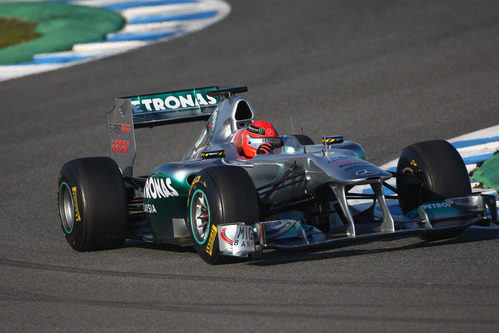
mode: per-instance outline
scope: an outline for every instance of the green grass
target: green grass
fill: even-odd
[[[109,10],[104,9],[53,2],[4,2],[0,2],[0,18],[15,18],[24,22],[30,22],[36,25],[31,31],[42,34],[37,38],[20,43],[18,41],[24,38],[10,33],[10,31],[19,30],[10,28],[10,21],[8,30],[0,26],[0,37],[12,38],[18,43],[7,47],[0,47],[0,65],[23,63],[32,61],[34,55],[42,53],[60,52],[72,49],[74,44],[86,43],[105,40],[107,34],[119,30],[124,25],[125,21],[120,15]],[[4,43],[11,44],[12,40]],[[20,30],[28,30],[24,28]]]
[[[34,23],[23,21],[19,19],[13,18],[0,18],[0,31],[3,31],[0,35],[0,49],[36,39],[42,36],[41,34],[35,31],[37,25]]]

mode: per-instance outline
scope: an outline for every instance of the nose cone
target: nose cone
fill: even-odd
[[[349,183],[353,184],[360,183],[369,183],[375,180],[383,180],[391,178],[391,174],[364,160],[353,158],[346,158],[323,158],[319,161],[318,166],[335,180],[345,183]]]

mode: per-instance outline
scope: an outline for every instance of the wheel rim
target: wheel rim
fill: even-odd
[[[74,207],[74,203],[71,191],[67,183],[63,182],[60,186],[59,193],[59,214],[62,226],[65,232],[69,234],[73,231],[75,218]]]
[[[192,196],[190,212],[191,227],[192,233],[196,242],[201,245],[207,241],[210,230],[210,212],[208,203],[207,198],[203,191],[198,189]]]

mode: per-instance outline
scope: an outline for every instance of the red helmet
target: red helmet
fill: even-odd
[[[273,125],[271,123],[264,121],[255,121],[246,128],[243,133],[242,138],[242,143],[241,147],[243,152],[246,157],[251,158],[255,157],[257,153],[260,154],[265,154],[270,152],[273,148],[281,146],[281,141],[279,136]]]

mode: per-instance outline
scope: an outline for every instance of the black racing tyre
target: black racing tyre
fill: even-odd
[[[405,148],[400,157],[397,167],[397,185],[399,201],[402,212],[406,213],[416,208],[426,202],[442,200],[446,198],[465,196],[471,194],[471,188],[468,174],[464,163],[461,157],[455,148],[449,142],[442,140],[433,140],[413,144]],[[464,230],[462,229],[457,229],[452,231],[424,235],[423,239],[438,239],[456,236]]]
[[[314,142],[309,136],[301,134],[294,134],[298,141],[301,145],[314,145]]]
[[[468,174],[464,162],[455,148],[445,140],[432,140],[413,144],[405,148],[400,157],[397,167],[397,184],[400,205],[404,213],[408,212],[425,202],[436,201],[452,197],[464,196],[471,194],[471,188]]]
[[[258,199],[256,190],[253,182],[246,171],[240,167],[228,166],[219,166],[202,169],[191,184],[187,203],[186,226],[191,233],[194,248],[203,260],[210,264],[217,264],[227,261],[228,258],[220,254],[216,226],[222,223],[241,222],[250,225],[258,221],[259,215]]]
[[[86,251],[101,250],[121,247],[124,241],[128,222],[128,197],[120,170],[112,158],[102,157],[93,157],[73,160],[66,163],[62,168],[59,175],[57,195],[59,221],[67,241],[76,251]]]

